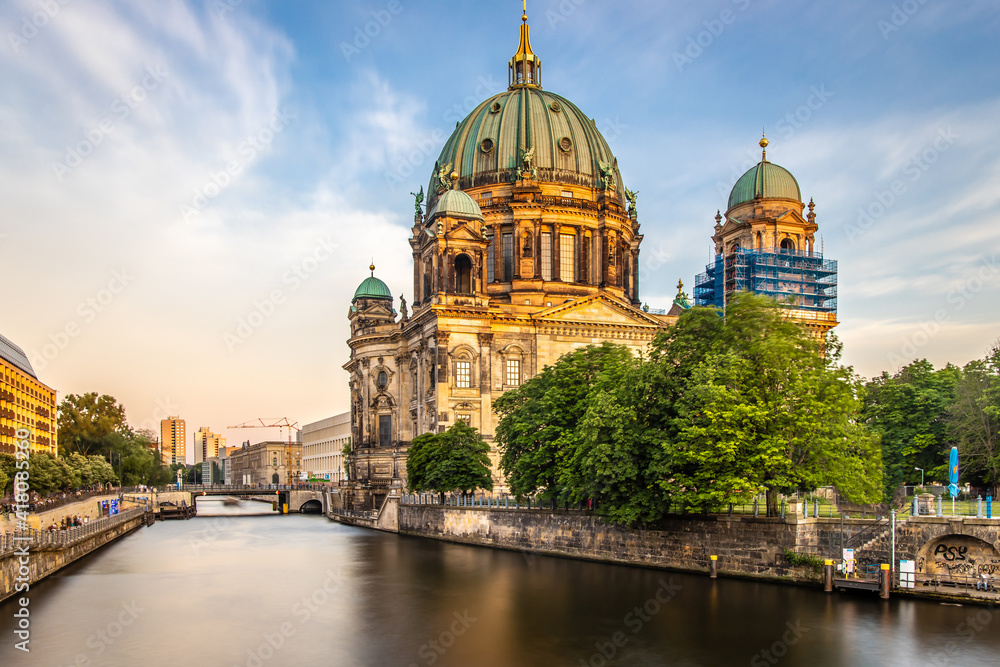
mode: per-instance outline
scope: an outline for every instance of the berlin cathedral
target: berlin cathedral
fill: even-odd
[[[377,509],[389,491],[406,487],[406,451],[411,440],[422,433],[443,431],[459,419],[476,428],[491,444],[496,423],[492,400],[523,383],[571,350],[607,341],[642,350],[692,304],[681,288],[669,312],[653,312],[641,307],[638,266],[642,238],[634,193],[624,186],[615,155],[593,121],[571,101],[542,88],[540,60],[532,50],[525,11],[517,50],[509,63],[509,89],[485,100],[458,124],[436,161],[426,192],[417,193],[410,244],[413,258],[413,301],[409,309],[401,296],[398,311],[390,288],[371,271],[356,290],[349,309],[351,359],[343,366],[350,376],[352,445],[346,501],[355,509]],[[742,288],[791,298],[793,313],[820,335],[836,325],[836,266],[814,251],[815,217],[812,201],[807,216],[797,182],[789,172],[767,161],[765,151],[760,162],[735,184],[725,216],[717,215],[713,238],[718,258],[695,280],[695,303],[723,307],[727,295]],[[492,455],[496,488],[503,486],[495,449]]]

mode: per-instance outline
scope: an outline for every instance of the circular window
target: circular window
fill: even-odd
[[[386,371],[380,371],[377,376],[377,379],[376,383],[378,387],[384,389],[387,385],[388,381],[388,377]]]
[[[572,143],[571,139],[567,137],[564,137],[559,140],[558,145],[560,149],[564,152],[569,152],[572,148]]]
[[[550,109],[554,112],[560,112],[561,110],[561,106],[558,102],[554,101],[550,104]]]
[[[493,151],[494,147],[494,142],[491,138],[487,138],[482,141],[480,145],[480,149],[482,152],[487,154]]]
[[[502,107],[501,106],[499,102],[495,102],[491,105],[490,110],[491,113],[496,113],[500,111]]]

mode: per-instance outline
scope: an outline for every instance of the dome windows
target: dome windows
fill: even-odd
[[[558,142],[559,149],[567,154],[572,148],[572,140],[568,137],[562,137]]]
[[[553,101],[550,105],[550,109],[554,112],[559,113],[562,109],[561,105],[556,101]]]
[[[485,154],[489,154],[494,150],[495,144],[493,140],[488,137],[481,142],[480,147],[481,152]]]

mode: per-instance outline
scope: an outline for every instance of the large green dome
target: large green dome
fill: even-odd
[[[762,198],[783,198],[801,202],[801,192],[796,179],[789,171],[778,165],[764,160],[749,170],[737,181],[732,190],[729,198],[728,207],[730,209],[741,204],[755,200],[758,196]]]
[[[532,165],[537,171],[535,178],[537,182],[555,182],[597,188],[602,188],[601,163],[612,165],[617,197],[620,201],[624,188],[615,158],[608,144],[595,125],[576,105],[561,96],[533,87],[515,86],[484,101],[459,123],[440,154],[431,177],[429,205],[433,206],[438,197],[439,176],[444,168],[458,173],[460,189],[515,182],[521,162],[521,149],[534,150]]]
[[[360,298],[376,298],[392,300],[392,295],[387,285],[382,281],[372,275],[364,280],[357,289],[352,299],[352,303]]]

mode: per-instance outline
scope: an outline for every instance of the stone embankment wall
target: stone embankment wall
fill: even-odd
[[[654,529],[630,529],[605,523],[600,517],[588,513],[487,508],[460,508],[430,505],[399,505],[398,510],[398,533],[519,551],[610,562],[708,573],[710,556],[718,555],[718,570],[722,574],[801,581],[819,581],[819,574],[807,567],[792,568],[785,559],[784,551],[797,549],[797,525],[794,519],[742,517],[738,516],[678,517],[665,519]]]
[[[59,527],[63,518],[77,516],[81,518],[87,517],[91,521],[100,518],[100,502],[119,498],[117,494],[94,496],[77,502],[61,506],[53,510],[29,514],[27,524],[37,530],[45,530],[54,522]],[[11,512],[7,520],[0,514],[0,533],[13,532],[17,525],[15,514]]]
[[[63,548],[30,548],[27,558],[28,578],[29,586],[124,535],[148,523],[151,519],[151,514],[144,513],[114,525],[102,532],[84,537],[77,542],[70,544]],[[8,552],[0,556],[0,602],[16,594],[15,590],[20,568],[24,565],[22,561],[23,555]]]

